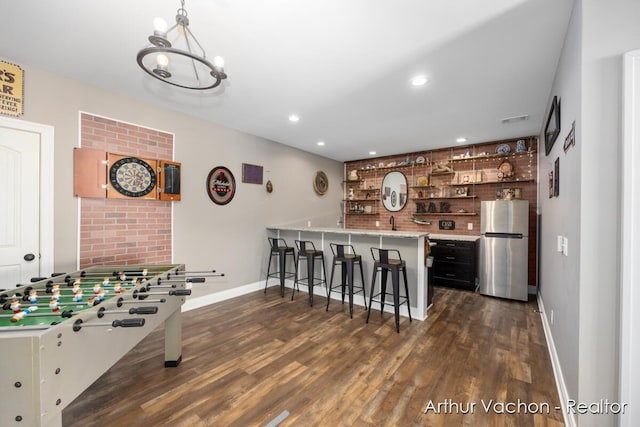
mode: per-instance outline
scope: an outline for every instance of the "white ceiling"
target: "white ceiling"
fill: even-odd
[[[151,34],[153,17],[161,16],[171,24],[180,4],[179,0],[28,0],[12,1],[2,0],[3,20],[0,30],[0,56],[17,64],[33,66],[201,118],[340,161],[366,158],[372,149],[379,156],[455,145],[456,138],[463,136],[471,143],[539,134],[553,78],[574,0],[185,0],[192,30],[211,58],[216,55],[224,56],[228,78],[220,87],[206,92],[186,90],[164,84],[148,76],[137,66],[136,55]],[[432,83],[422,88],[409,87],[410,77],[420,73],[429,75]],[[529,120],[502,125],[501,118],[529,114]],[[287,121],[292,112],[301,116],[298,124]],[[315,144],[322,139],[324,148]]]

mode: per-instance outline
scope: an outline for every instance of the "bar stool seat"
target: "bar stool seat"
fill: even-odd
[[[374,267],[372,280],[371,284],[369,306],[366,321],[368,324],[371,310],[372,302],[379,302],[381,307],[381,316],[383,312],[386,296],[391,295],[393,298],[396,331],[399,333],[399,322],[400,318],[399,311],[400,304],[406,303],[410,322],[412,321],[410,309],[409,293],[408,289],[406,267],[406,262],[402,259],[399,251],[395,249],[384,249],[371,247],[371,252],[374,262]],[[382,274],[380,292],[374,295],[375,281],[379,270]],[[399,287],[399,274],[402,270],[404,280],[405,296],[401,298]],[[392,278],[392,292],[388,293],[386,289],[388,272],[391,272]],[[398,258],[389,258],[390,253]]]
[[[299,282],[308,285],[309,295],[309,300],[310,306],[313,306],[314,286],[326,284],[326,271],[323,251],[316,249],[314,244],[310,241],[295,240],[295,243],[298,250],[298,254],[296,264],[296,268],[299,272],[300,267],[299,264],[301,260],[306,260],[307,264],[307,277],[303,278],[296,277],[291,299],[292,301],[297,287],[299,292]],[[322,278],[315,277],[315,261],[319,259],[322,263]]]
[[[348,287],[349,307],[350,318],[353,318],[353,294],[362,292],[364,298],[365,310],[367,307],[365,287],[361,256],[356,254],[353,245],[331,243],[330,245],[333,255],[332,267],[330,283],[327,289],[327,305],[326,310],[329,311],[330,295],[334,288],[341,288],[342,302],[344,304],[346,289]],[[336,265],[340,265],[342,279],[341,284],[334,287],[333,282],[334,273]],[[359,265],[361,276],[361,286],[354,285],[354,276],[353,271],[356,264]],[[347,247],[349,251],[344,251]]]
[[[289,247],[284,239],[268,237],[270,248],[267,273],[264,292],[266,294],[269,278],[278,278],[280,281],[280,290],[281,296],[284,296],[285,284],[285,279],[293,277],[297,277],[297,267],[294,247]],[[279,266],[278,271],[270,274],[271,263],[273,256],[278,256]],[[292,256],[295,271],[286,271],[286,259],[288,255]]]

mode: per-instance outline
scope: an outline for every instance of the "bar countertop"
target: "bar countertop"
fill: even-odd
[[[327,227],[282,226],[270,226],[266,229],[273,230],[282,230],[291,231],[310,232],[344,234],[372,236],[378,236],[400,238],[413,238],[428,237],[430,233],[423,232],[401,231],[381,230],[359,229],[351,229]]]
[[[294,226],[270,226],[266,229],[273,230],[279,230],[324,233],[347,234],[355,235],[374,236],[379,236],[397,238],[414,238],[427,237],[431,239],[470,241],[476,241],[481,237],[477,235],[436,234],[427,232],[405,231],[377,230],[365,229],[349,229],[333,227],[316,227]]]

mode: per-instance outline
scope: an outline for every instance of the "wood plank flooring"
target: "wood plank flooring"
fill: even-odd
[[[372,312],[369,324],[365,324],[366,313],[363,307],[354,307],[354,319],[349,319],[348,306],[332,300],[329,312],[325,311],[326,299],[317,291],[313,307],[309,307],[307,294],[301,293],[291,302],[289,292],[281,299],[278,287],[271,287],[265,295],[260,291],[183,314],[183,362],[178,368],[163,368],[164,331],[160,329],[153,332],[63,411],[64,427],[114,426],[264,426],[286,410],[290,413],[279,426],[564,426],[558,397],[541,322],[534,299],[527,303],[503,300],[451,289],[436,288],[433,307],[425,322],[401,319],[400,334],[395,333],[393,314]],[[518,407],[499,406],[521,402],[519,414],[505,413]],[[497,406],[487,412],[484,407],[492,400]]]

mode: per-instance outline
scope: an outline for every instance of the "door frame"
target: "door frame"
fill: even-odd
[[[620,425],[625,427],[637,425],[640,420],[640,410],[637,406],[640,402],[640,385],[635,381],[640,373],[637,361],[640,356],[640,314],[637,309],[640,305],[640,293],[637,288],[637,284],[640,279],[640,266],[637,262],[640,256],[640,183],[640,172],[632,167],[640,162],[640,49],[624,54],[623,71],[623,97],[622,168],[621,267],[620,316],[620,371],[619,384],[620,402],[628,402],[628,410],[620,416]]]
[[[6,127],[22,131],[35,133],[40,135],[40,210],[39,218],[40,226],[39,240],[40,252],[39,272],[41,276],[48,276],[54,272],[54,162],[54,126],[45,125],[11,118],[0,117],[0,125]]]

